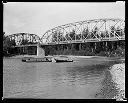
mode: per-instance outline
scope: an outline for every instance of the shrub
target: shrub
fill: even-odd
[[[98,56],[107,56],[107,53],[105,51],[101,51],[101,52],[96,55]]]

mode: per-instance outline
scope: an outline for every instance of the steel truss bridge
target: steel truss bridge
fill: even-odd
[[[96,19],[94,20],[89,20],[76,22],[63,25],[59,26],[56,27],[47,31],[43,34],[41,38],[35,34],[24,33],[20,33],[9,35],[10,40],[15,40],[16,46],[21,45],[22,40],[28,40],[29,42],[36,43],[43,45],[53,45],[60,44],[77,43],[93,42],[108,41],[112,41],[125,40],[125,21],[121,19]]]

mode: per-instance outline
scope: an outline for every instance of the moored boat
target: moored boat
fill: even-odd
[[[44,57],[45,58],[24,58],[23,57],[22,62],[49,62],[53,61],[49,59]]]
[[[68,58],[69,57],[64,58],[66,57],[46,57],[40,58],[28,57],[24,57],[23,59],[22,57],[22,62],[73,62],[73,60]]]
[[[57,62],[55,63],[62,62],[73,62],[73,60],[68,58],[52,58],[52,62]]]
[[[56,62],[73,62],[73,60],[56,60]]]

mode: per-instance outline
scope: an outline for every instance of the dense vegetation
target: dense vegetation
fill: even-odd
[[[9,37],[8,39],[7,36],[6,37],[4,32],[3,34],[3,56],[10,56],[11,54],[10,55],[9,51],[11,48],[11,46],[15,46],[16,45],[14,40],[10,41]]]
[[[107,41],[108,46],[105,46],[105,44],[106,42],[100,42],[96,43],[96,47],[96,49],[94,45],[95,43],[91,43],[75,44],[71,44],[61,45],[47,46],[45,47],[46,55],[72,55],[87,56],[101,56],[116,57],[124,57],[125,55],[125,41],[110,41],[112,42],[108,42]]]
[[[18,55],[23,54],[35,54],[36,50],[36,47],[25,47],[24,52],[19,49],[21,48],[15,48],[17,47],[13,48],[15,46],[16,46],[15,40],[10,40],[5,34],[4,32],[3,34],[3,56],[7,57],[10,56]],[[35,44],[36,43],[30,42],[27,40],[22,40],[20,44],[21,45],[31,44]]]

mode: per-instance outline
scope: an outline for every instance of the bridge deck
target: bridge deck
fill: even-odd
[[[105,38],[101,40],[99,39],[93,39],[83,40],[79,40],[65,41],[56,42],[46,43],[35,44],[23,45],[19,45],[13,47],[20,47],[31,46],[44,45],[52,45],[65,44],[79,43],[93,42],[97,42],[110,41],[114,41],[125,40],[125,38]]]

